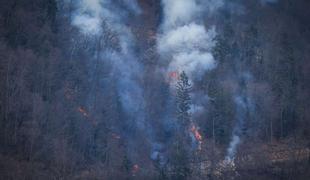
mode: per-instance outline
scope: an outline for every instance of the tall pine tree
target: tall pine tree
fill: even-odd
[[[190,97],[190,92],[191,86],[188,78],[184,71],[180,74],[180,78],[178,82],[177,83],[177,117],[182,129],[184,130],[185,127],[185,129],[189,126],[190,122],[190,112],[189,114],[191,98]]]
[[[191,172],[189,164],[189,155],[190,143],[190,139],[188,131],[190,123],[190,112],[189,114],[191,100],[190,96],[190,92],[191,86],[188,78],[184,71],[180,74],[180,78],[177,84],[177,94],[176,98],[177,102],[177,118],[179,126],[176,133],[176,137],[175,142],[173,145],[173,151],[171,155],[172,177],[171,179],[183,180],[188,178]]]

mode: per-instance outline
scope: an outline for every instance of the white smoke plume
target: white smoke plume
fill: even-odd
[[[227,155],[225,159],[228,163],[229,161],[229,163],[234,161],[235,156],[237,149],[238,146],[240,142],[240,136],[239,136],[235,134],[234,134],[227,150]]]
[[[81,0],[77,2],[76,8],[77,8],[74,15],[72,20],[72,24],[80,29],[80,31],[86,34],[93,35],[102,33],[101,25],[102,21],[101,16],[103,12],[103,8],[101,6],[100,0]]]
[[[114,76],[117,81],[118,91],[122,106],[127,114],[129,119],[134,119],[139,128],[143,129],[145,124],[144,119],[144,107],[143,90],[139,83],[139,78],[141,78],[142,70],[142,65],[138,62],[138,58],[134,51],[135,47],[135,41],[132,33],[126,22],[130,21],[128,14],[138,15],[142,12],[135,0],[78,0],[75,5],[75,9],[72,18],[72,25],[78,28],[80,32],[87,37],[95,39],[109,39],[112,33],[113,35],[114,43],[110,43],[109,40],[104,42],[106,48],[102,49],[99,55],[102,60],[109,61],[113,66],[113,72]]]
[[[223,0],[162,0],[163,12],[163,21],[161,27],[161,31],[159,32],[157,41],[158,47],[158,51],[161,57],[161,59],[167,62],[168,66],[164,68],[164,72],[169,75],[174,75],[183,71],[189,76],[191,83],[195,80],[201,79],[206,71],[216,67],[216,63],[211,52],[216,43],[215,42],[215,38],[217,34],[214,25],[207,30],[204,22],[204,18],[212,13],[223,5]],[[194,114],[202,111],[203,107],[200,102],[196,102],[194,97],[192,104],[191,113]],[[197,92],[193,92],[192,96],[196,97],[195,93],[205,96]],[[172,89],[174,85],[172,80]]]
[[[211,52],[215,44],[216,31],[214,25],[207,30],[204,22],[204,18],[215,11],[217,9],[222,6],[223,2],[222,0],[162,0],[163,12],[163,21],[161,26],[161,30],[158,35],[157,43],[158,47],[158,51],[162,60],[166,62],[168,66],[164,68],[164,72],[171,78],[170,84],[173,90],[176,78],[176,74],[180,73],[183,71],[188,75],[191,83],[202,78],[205,72],[216,67],[216,63]],[[192,92],[191,96],[193,97],[191,104],[191,108],[189,112],[192,116],[194,118],[203,112],[205,103],[208,99],[207,96],[200,92]],[[190,134],[192,138],[193,144],[201,143],[201,140],[197,140],[194,134]],[[198,147],[201,148],[200,144]]]
[[[75,6],[75,10],[72,19],[72,25],[78,27],[81,32],[87,35],[102,35],[103,31],[104,31],[102,27],[103,23],[108,23],[107,22],[116,24],[121,22],[122,16],[126,16],[123,14],[129,12],[136,14],[141,13],[141,10],[135,0],[132,1],[126,0],[115,1],[111,0],[77,0]],[[122,6],[126,8],[125,11],[122,10],[117,7],[117,3]]]
[[[229,146],[227,150],[227,154],[225,160],[227,160],[229,162],[233,162],[237,149],[238,146],[241,141],[241,129],[244,123],[247,109],[247,105],[245,101],[244,97],[238,96],[236,97],[235,97],[234,101],[236,105],[236,119],[237,121],[233,130],[232,138],[229,144]]]
[[[236,123],[233,130],[232,134],[232,138],[229,144],[229,145],[225,159],[228,162],[232,162],[234,161],[238,146],[241,143],[242,139],[242,129],[248,117],[247,115],[251,115],[254,111],[254,107],[251,99],[246,93],[241,95],[236,96],[234,100],[236,109]],[[249,81],[251,77],[247,74],[246,74],[242,77],[246,80],[244,81]]]
[[[206,31],[205,25],[203,23],[203,18],[205,14],[212,11],[221,6],[221,1],[209,1],[187,0],[163,0],[162,3],[164,11],[164,20],[162,26],[162,31],[159,35],[158,42],[158,50],[163,59],[168,59],[169,63],[169,67],[165,70],[169,72],[180,71],[184,71],[193,79],[200,78],[206,70],[213,69],[216,65],[211,50],[215,44],[214,40],[216,35],[215,26]],[[216,2],[218,3],[211,3]]]

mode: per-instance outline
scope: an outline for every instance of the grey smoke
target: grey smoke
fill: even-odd
[[[205,17],[211,14],[223,5],[224,1],[220,0],[162,0],[163,13],[164,15],[160,31],[158,35],[158,51],[161,57],[168,65],[163,71],[167,74],[171,72],[179,72],[184,71],[189,77],[192,84],[194,80],[200,80],[206,71],[210,70],[216,67],[216,63],[211,52],[216,43],[215,38],[217,34],[216,31],[215,26],[212,26],[207,29],[203,21]],[[205,95],[198,92],[193,92],[191,95],[193,99],[190,112],[194,116],[204,111],[204,105],[201,99],[207,102],[208,98],[196,98],[199,93],[199,97],[205,97]],[[175,84],[171,83],[173,88]]]
[[[242,130],[244,126],[246,121],[249,116],[247,115],[252,115],[254,111],[254,108],[253,103],[249,95],[244,92],[246,90],[242,90],[244,91],[235,97],[234,101],[236,109],[236,114],[235,119],[236,117],[236,123],[233,130],[232,135],[232,137],[228,147],[227,152],[225,159],[229,162],[233,162],[235,158],[235,156],[237,152],[238,147],[242,140],[242,136],[243,134]],[[247,73],[244,73],[242,77],[247,83],[251,78],[251,75]]]
[[[157,43],[158,47],[157,48],[161,58],[168,66],[163,68],[164,73],[168,74],[172,72],[180,72],[184,71],[189,77],[191,84],[196,80],[200,80],[202,78],[206,71],[210,70],[216,67],[216,63],[211,52],[215,45],[216,30],[215,26],[213,26],[206,28],[203,18],[211,14],[223,5],[223,0],[162,0],[163,14],[163,21],[158,36]],[[191,95],[192,99],[190,112],[193,118],[200,114],[204,111],[205,104],[208,100],[208,96],[203,93],[193,91]],[[200,146],[193,134],[190,134],[194,148]],[[172,89],[175,87],[174,80],[170,84]]]
[[[225,159],[225,160],[229,162],[233,162],[233,160],[234,160],[238,145],[239,145],[240,141],[240,136],[235,134],[232,137],[232,139],[227,150],[227,155]]]
[[[168,67],[165,71],[184,71],[193,79],[200,78],[204,72],[213,68],[216,66],[211,50],[215,44],[214,40],[216,35],[215,27],[206,30],[202,17],[209,11],[210,12],[218,8],[222,5],[221,1],[209,1],[187,0],[162,0],[162,3],[164,11],[164,19],[162,25],[162,29],[158,39],[158,51],[163,59],[168,59]],[[211,3],[216,2],[218,3]]]
[[[209,96],[200,91],[196,91],[196,92],[190,94],[192,101],[192,103],[190,107],[191,109],[190,108],[190,113],[194,116],[202,114],[205,110],[205,108],[207,104],[207,103],[210,99]]]
[[[227,154],[225,159],[229,161],[233,161],[235,157],[236,151],[237,153],[237,148],[239,144],[241,141],[242,132],[241,132],[243,124],[244,124],[246,116],[247,106],[246,102],[245,97],[241,96],[236,96],[234,100],[236,109],[236,119],[237,121],[233,130],[232,138],[229,144],[229,146],[227,150]]]
[[[204,8],[207,14],[208,13],[209,15],[212,14],[218,10],[218,9],[223,7],[225,3],[223,2],[226,0],[200,0],[199,3],[202,4],[202,5]]]
[[[113,66],[113,75],[117,81],[117,87],[123,109],[129,118],[135,120],[137,126],[142,129],[145,127],[143,90],[139,83],[141,76],[143,67],[138,60],[138,56],[134,53],[135,45],[135,40],[131,31],[126,24],[128,16],[128,14],[132,14],[137,15],[141,13],[141,10],[135,0],[80,0],[76,2],[76,7],[72,19],[72,25],[78,28],[81,33],[87,37],[91,38],[96,37],[106,39],[113,32],[118,45],[107,44],[105,49],[100,52],[100,57],[106,61],[109,61]]]
[[[164,146],[162,144],[158,143],[153,143],[152,146],[151,156],[150,156],[153,161],[157,161],[159,164],[160,165],[162,166],[167,163],[166,160],[167,162],[164,152]]]
[[[121,22],[123,17],[129,12],[131,13],[138,14],[142,12],[135,0],[130,1],[128,0],[77,0],[75,4],[76,5],[73,17],[72,18],[72,25],[78,27],[81,32],[87,35],[102,35],[103,31],[102,27],[103,23],[110,23],[116,25]],[[118,6],[125,8],[126,9],[120,9]]]
[[[102,26],[102,21],[101,17],[103,13],[104,9],[101,6],[101,1],[99,0],[81,0],[77,2],[76,8],[77,8],[74,15],[72,19],[72,25],[73,25],[79,28],[81,32],[86,33],[84,34],[94,35],[102,33],[101,24]]]

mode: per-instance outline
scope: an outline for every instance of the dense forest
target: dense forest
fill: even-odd
[[[234,179],[297,180],[310,179],[310,1],[306,0],[0,0],[0,180],[63,180],[67,179],[88,180],[104,179],[111,180],[183,180]]]

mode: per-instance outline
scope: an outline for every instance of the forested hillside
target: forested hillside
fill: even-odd
[[[150,180],[259,179],[271,180],[280,179],[299,180],[310,179],[310,1],[306,0],[0,0],[0,179],[7,180],[67,179]]]

